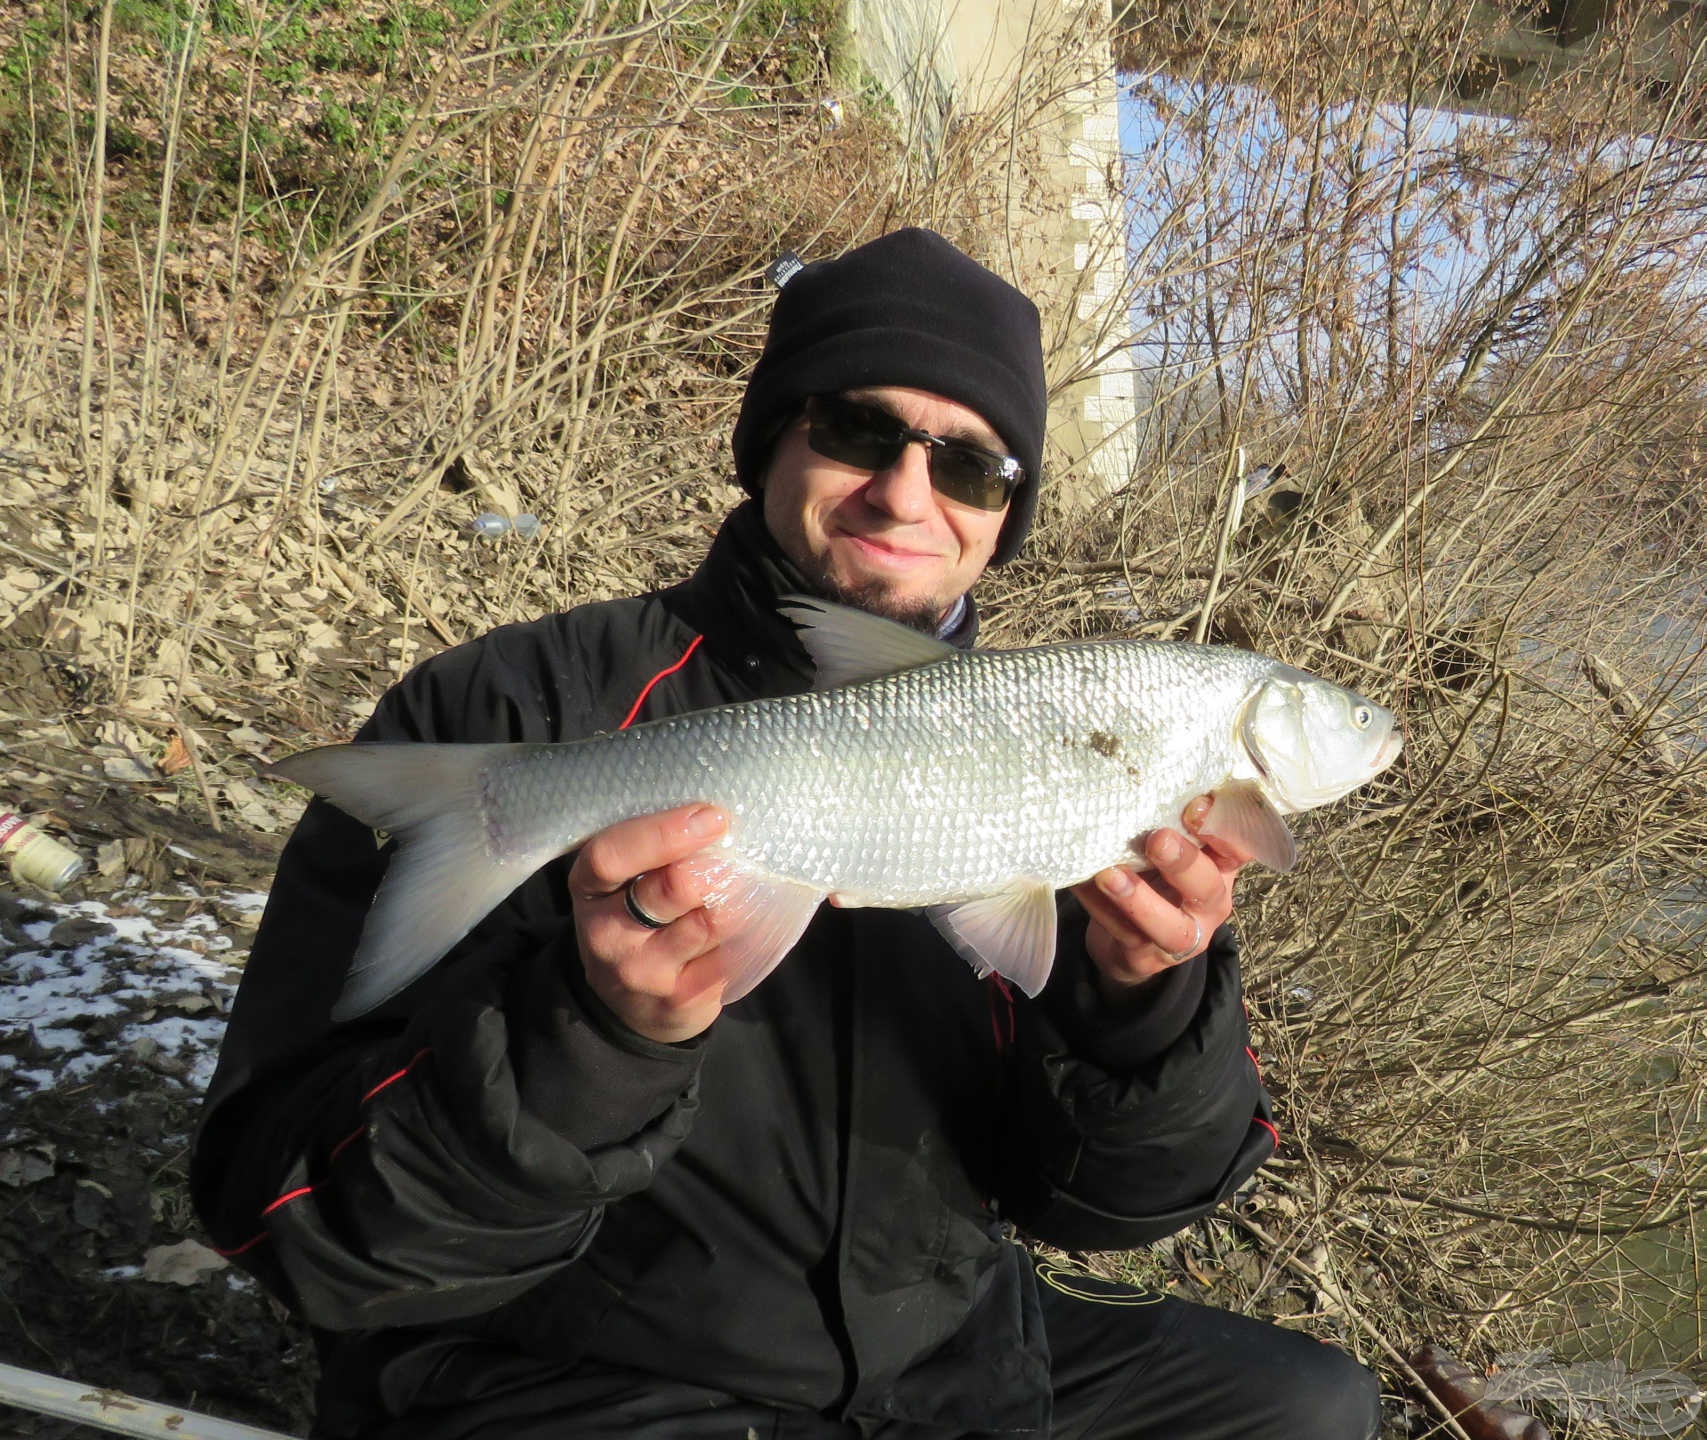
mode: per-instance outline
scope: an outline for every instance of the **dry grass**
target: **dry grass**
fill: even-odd
[[[1666,1363],[1702,1365],[1692,1268],[1665,1285],[1639,1280],[1631,1235],[1691,1237],[1703,1196],[1701,911],[1707,839],[1700,680],[1703,394],[1700,159],[1676,112],[1619,114],[1623,92],[1563,84],[1538,98],[1530,124],[1443,123],[1350,67],[1322,37],[1361,9],[1275,7],[1253,63],[1274,97],[1216,75],[1212,57],[1169,31],[1174,79],[1135,87],[1154,144],[1133,162],[1133,296],[1145,382],[1132,483],[1090,507],[1047,504],[1032,553],[989,586],[997,640],[1122,631],[1235,640],[1346,680],[1402,709],[1410,738],[1401,770],[1354,802],[1308,820],[1300,872],[1242,882],[1253,1017],[1288,1139],[1253,1203],[1179,1253],[1215,1297],[1339,1333],[1377,1360],[1433,1337],[1479,1354],[1525,1342],[1629,1345],[1669,1308]],[[929,222],[999,258],[1006,167],[1029,164],[1047,66],[994,121],[960,126],[928,181],[906,164],[877,110],[832,130],[817,102],[828,73],[715,5],[585,5],[559,30],[506,31],[522,7],[485,13],[464,35],[399,39],[370,75],[337,68],[280,86],[259,5],[173,10],[194,43],[147,61],[111,2],[85,24],[49,5],[35,66],[74,83],[32,86],[5,65],[1,326],[0,632],[82,675],[56,721],[83,733],[261,722],[280,745],[337,736],[414,657],[509,619],[669,580],[685,571],[731,500],[724,441],[769,302],[759,272],[781,247],[822,255],[898,222]],[[1225,525],[1244,458],[1287,462],[1288,480]],[[480,509],[541,516],[540,540],[475,541],[465,526]],[[1456,43],[1419,22],[1415,45]],[[219,171],[208,135],[233,137]]]

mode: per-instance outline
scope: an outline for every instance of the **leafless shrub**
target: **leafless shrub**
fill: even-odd
[[[1702,231],[1701,60],[1687,39],[1668,87],[1635,84],[1616,57],[1656,22],[1655,7],[1632,6],[1608,23],[1601,68],[1539,86],[1512,120],[1437,113],[1441,83],[1478,63],[1461,7],[1277,6],[1244,9],[1245,33],[1228,35],[1210,6],[1129,11],[1129,60],[1157,67],[1131,81],[1148,147],[1133,158],[1135,360],[1150,387],[1137,422],[1145,447],[1129,487],[1099,504],[1055,509],[1034,558],[1004,594],[1003,622],[1074,607],[1081,630],[1131,628],[1246,643],[1342,679],[1401,709],[1409,741],[1399,773],[1325,816],[1311,818],[1299,874],[1243,881],[1253,1017],[1296,1147],[1275,1184],[1303,1202],[1282,1222],[1248,1220],[1273,1251],[1246,1302],[1264,1309],[1325,1240],[1339,1264],[1320,1316],[1390,1358],[1426,1337],[1474,1347],[1538,1343],[1687,1367],[1702,1363],[1696,1218],[1707,1195],[1701,1054],[1707,841],[1702,658]],[[1289,473],[1225,526],[1245,467],[1276,460]],[[1331,35],[1372,32],[1370,47],[1329,44]]]

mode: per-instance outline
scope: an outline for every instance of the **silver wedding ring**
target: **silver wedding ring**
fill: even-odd
[[[652,930],[664,929],[670,922],[652,915],[639,902],[636,895],[636,886],[640,876],[634,876],[626,885],[623,892],[625,908],[632,919],[643,927]]]
[[[1194,926],[1194,936],[1187,948],[1181,951],[1163,951],[1172,959],[1177,962],[1182,962],[1196,955],[1203,947],[1204,938],[1201,920],[1195,916],[1189,916]]]

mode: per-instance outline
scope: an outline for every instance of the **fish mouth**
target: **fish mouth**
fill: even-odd
[[[1403,748],[1403,733],[1395,726],[1384,740],[1376,757],[1373,773],[1379,773],[1383,771],[1397,759]]]

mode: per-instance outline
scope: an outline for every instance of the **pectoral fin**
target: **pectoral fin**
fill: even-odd
[[[1206,821],[1199,829],[1203,836],[1222,838],[1243,853],[1278,871],[1291,871],[1297,858],[1295,842],[1284,820],[1255,783],[1234,782],[1212,792],[1213,802]]]
[[[925,912],[950,945],[971,965],[980,978],[994,971],[1034,997],[1041,991],[1051,971],[1056,947],[1056,914],[1054,890],[1040,882],[1025,882],[996,895],[962,903],[928,907]]]
[[[777,966],[798,941],[824,897],[823,891],[794,882],[786,881],[721,857],[703,860],[714,887],[705,902],[706,908],[729,922],[729,937],[721,942],[720,951],[729,975],[722,999],[726,1006],[750,993]]]

